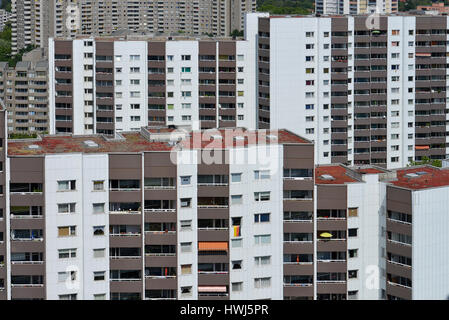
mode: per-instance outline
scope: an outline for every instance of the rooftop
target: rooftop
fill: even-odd
[[[419,190],[438,187],[445,186],[449,186],[449,168],[439,168],[426,165],[428,166],[420,166],[401,169],[396,170],[397,176],[396,180],[390,182],[391,184],[396,186],[414,190]]]
[[[315,169],[315,184],[333,184],[338,185],[342,184],[359,182],[363,181],[357,178],[357,173],[350,169],[344,166],[339,164],[333,165],[327,165],[317,166]]]
[[[28,156],[49,154],[68,153],[128,153],[150,151],[170,151],[176,144],[185,149],[212,148],[217,149],[247,146],[253,144],[261,144],[261,139],[266,139],[267,143],[281,144],[292,143],[302,143],[311,144],[311,142],[300,137],[288,131],[284,130],[277,132],[265,132],[265,130],[253,131],[247,131],[242,129],[234,130],[215,130],[214,132],[206,131],[182,132],[172,128],[142,128],[141,132],[124,132],[119,135],[117,139],[110,139],[100,135],[68,136],[56,135],[46,135],[35,139],[13,140],[8,141],[8,156]],[[235,136],[248,136],[239,143]],[[221,139],[217,137],[221,134]]]

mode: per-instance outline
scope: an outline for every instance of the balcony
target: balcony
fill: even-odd
[[[125,203],[115,203],[111,202],[109,206],[109,213],[112,214],[140,214],[141,212],[141,203],[137,202]]]
[[[28,194],[42,194],[43,190],[43,184],[41,183],[11,183],[10,186],[10,193],[13,194],[23,194],[21,195]]]
[[[176,210],[176,201],[174,200],[145,200],[145,203],[144,208],[145,212],[175,212]]]
[[[115,191],[139,191],[140,189],[140,180],[110,180],[110,191],[114,192]]]
[[[228,198],[220,197],[199,197],[197,207],[200,208],[228,208]]]

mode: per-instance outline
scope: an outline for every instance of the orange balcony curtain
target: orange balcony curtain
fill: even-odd
[[[203,251],[227,251],[228,249],[228,242],[199,242],[198,245],[198,250]]]

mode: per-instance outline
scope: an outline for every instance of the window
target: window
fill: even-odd
[[[243,282],[234,282],[231,284],[231,288],[232,292],[237,292],[242,291],[243,287]]]
[[[93,249],[93,254],[94,258],[104,258],[105,256],[105,249],[103,248],[99,248],[97,249]]]
[[[138,79],[131,79],[130,82],[131,85],[140,85],[140,80]]]
[[[254,222],[256,223],[269,222],[270,220],[270,213],[259,213],[254,215]]]
[[[105,203],[94,203],[93,206],[93,212],[94,214],[103,213],[105,212]]]
[[[106,300],[106,294],[94,294],[94,300]]]
[[[241,239],[231,239],[231,246],[234,248],[242,247],[243,243],[243,240]]]
[[[181,181],[181,185],[190,185],[191,181],[191,176],[182,176],[180,177]]]
[[[181,73],[190,73],[191,71],[191,67],[182,67],[181,71],[183,72]]]
[[[271,235],[255,235],[254,237],[255,241],[255,245],[259,245],[270,244],[271,242]]]
[[[255,288],[269,288],[271,285],[271,277],[266,277],[262,278],[255,278],[254,280],[254,284]]]
[[[242,268],[242,260],[236,260],[231,262],[232,266],[232,270],[241,270]]]
[[[76,180],[65,180],[63,181],[58,181],[58,191],[66,191],[75,190],[76,182]]]
[[[187,252],[191,252],[192,250],[192,242],[182,242],[184,243],[180,243],[181,251],[181,252],[185,253]]]
[[[269,201],[270,199],[270,192],[254,192],[255,201]]]
[[[61,295],[58,295],[60,301],[61,300],[77,300],[77,294],[65,294]]]
[[[186,287],[181,287],[181,295],[184,296],[188,296],[192,294],[192,287],[190,286]]]
[[[181,201],[181,206],[182,208],[186,208],[191,207],[191,198],[182,198],[180,199]]]
[[[352,229],[348,229],[348,237],[357,237],[358,229],[356,228],[350,228]]]
[[[263,180],[270,179],[270,170],[255,170],[254,173],[254,179],[257,180]]]
[[[256,256],[258,257],[254,257],[256,267],[257,266],[267,265],[271,264],[271,256]]]
[[[348,278],[351,279],[351,278],[353,279],[358,277],[358,270],[348,270]]]
[[[96,236],[103,236],[104,234],[104,232],[105,226],[94,226],[93,229],[93,235]]]
[[[358,249],[350,249],[349,248],[348,253],[349,258],[356,258],[358,255]]]
[[[243,202],[243,195],[231,195],[231,204],[242,204]]]
[[[192,220],[182,220],[180,221],[181,231],[190,230],[192,229]]]
[[[190,61],[191,60],[191,56],[189,55],[181,55],[181,60],[186,61]]]
[[[140,59],[140,55],[130,55],[130,61],[139,61]]]
[[[130,73],[140,73],[140,68],[138,67],[130,67]]]
[[[104,281],[105,279],[105,271],[97,271],[93,273],[94,275],[94,281]]]
[[[242,174],[243,173],[232,173],[231,176],[231,182],[236,183],[241,182]]]
[[[192,272],[192,265],[190,264],[184,264],[186,265],[181,265],[181,273],[182,275],[191,274]]]
[[[76,234],[76,226],[66,226],[62,227],[58,227],[58,237],[75,236]]]
[[[75,281],[76,279],[76,271],[65,271],[61,272],[58,272],[58,281],[60,282],[64,282],[69,280],[70,281]]]
[[[58,204],[58,213],[74,213],[75,211],[75,209],[76,203],[67,203],[65,204]]]
[[[77,249],[75,248],[71,248],[73,249],[59,249],[58,251],[58,255],[59,259],[63,259],[76,258],[76,253]]]
[[[348,208],[348,217],[357,217],[358,215],[358,208]]]

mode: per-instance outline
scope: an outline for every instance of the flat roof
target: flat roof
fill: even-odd
[[[109,139],[101,135],[85,135],[81,136],[61,135],[46,135],[35,139],[13,140],[8,141],[8,156],[32,156],[49,154],[70,153],[124,153],[160,151],[170,151],[177,145],[185,149],[200,149],[207,148],[220,149],[247,146],[253,144],[262,144],[262,138],[268,144],[287,144],[291,143],[298,144],[311,144],[313,143],[286,130],[274,131],[259,130],[257,131],[235,130],[194,131],[192,132],[186,131],[187,137],[179,142],[179,136],[174,135],[173,138],[178,140],[174,141],[170,141],[164,136],[159,142],[157,133],[183,133],[172,128],[143,128],[144,133],[150,133],[144,135],[140,132],[120,132],[120,139]],[[241,142],[234,138],[236,136],[248,136]],[[216,138],[221,135],[221,139]],[[155,133],[152,137],[151,133]]]
[[[36,139],[29,139],[22,141],[16,140],[12,141],[8,141],[8,156],[26,156],[65,153],[102,153],[125,152],[158,151],[170,151],[173,147],[167,142],[159,142],[149,141],[138,132],[135,133],[123,133],[122,136],[126,139],[120,140],[108,140],[100,135],[78,136],[63,136],[59,135],[47,136],[42,137],[42,140]],[[99,147],[90,147],[84,143],[87,141],[91,141]]]
[[[417,167],[413,167],[401,169],[396,170],[397,175],[397,179],[393,181],[390,181],[390,184],[396,186],[414,190],[420,190],[425,189],[445,186],[449,186],[449,168],[444,168],[444,169],[431,166],[419,166]]]
[[[220,129],[219,130],[199,131],[192,132],[189,138],[180,143],[183,148],[192,149],[224,149],[236,147],[241,147],[250,145],[273,144],[312,144],[312,142],[301,137],[287,130],[250,130],[238,129],[234,130]]]
[[[333,165],[323,165],[315,167],[315,184],[341,184],[361,182],[361,180],[357,179],[353,176],[348,175],[351,173],[355,173],[351,169],[339,164]]]

